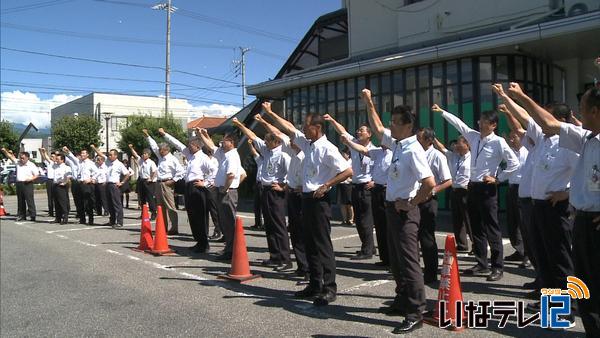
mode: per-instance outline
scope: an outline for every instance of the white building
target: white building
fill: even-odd
[[[120,135],[119,130],[126,125],[128,116],[137,115],[146,115],[156,117],[164,116],[165,112],[164,105],[164,98],[159,97],[115,94],[98,93],[94,92],[82,97],[51,109],[51,121],[52,123],[64,116],[78,114],[79,116],[90,115],[102,124],[103,128],[100,132],[100,138],[105,148],[108,142],[109,148],[117,148],[117,143],[120,139]],[[186,100],[169,98],[169,111],[175,119],[180,121],[183,129],[193,117],[190,104]],[[107,141],[106,124],[108,120],[108,141]]]
[[[431,126],[443,142],[456,138],[457,131],[429,109],[434,102],[461,116],[470,126],[475,126],[481,112],[495,108],[499,101],[491,91],[491,83],[521,82],[528,93],[539,102],[563,101],[578,111],[578,96],[600,78],[600,70],[594,63],[600,52],[600,0],[375,0],[344,0],[340,10],[326,14],[317,19],[274,79],[249,86],[248,93],[260,99],[274,99],[289,121],[299,124],[307,112],[330,113],[350,130],[367,119],[359,92],[364,88],[370,88],[384,123],[389,121],[391,109],[397,105],[410,105],[417,115],[419,127]],[[500,133],[508,131],[506,121],[501,118]],[[338,139],[330,128],[328,136],[334,140]]]
[[[39,149],[44,146],[44,139],[40,138],[24,138],[21,142],[21,151],[29,152],[31,160],[37,163],[42,163],[42,158]]]

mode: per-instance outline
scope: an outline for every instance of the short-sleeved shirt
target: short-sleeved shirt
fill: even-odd
[[[145,180],[152,178],[150,182],[156,182],[157,180],[157,175],[152,176],[152,172],[157,172],[157,166],[155,162],[149,158],[145,160],[141,157],[138,162],[140,179],[141,178]]]
[[[517,170],[512,174],[508,180],[509,184],[515,185],[513,184],[515,184],[519,185],[521,182],[523,174],[523,168],[525,165],[529,152],[524,146],[522,146],[517,150],[511,148],[517,157],[519,161],[519,166]]]
[[[302,187],[302,179],[304,158],[304,154],[301,150],[300,152],[291,157],[290,164],[287,177],[287,184],[293,189],[297,189]]]
[[[436,186],[448,180],[452,179],[449,167],[448,166],[446,157],[438,150],[433,147],[434,146],[430,146],[425,152],[427,161],[432,171],[436,184]]]
[[[53,183],[58,184],[66,184],[68,181],[72,176],[72,172],[70,167],[64,163],[59,164],[54,164],[52,169],[54,174],[52,179]]]
[[[350,153],[352,160],[352,168],[353,172],[352,179],[352,183],[356,184],[367,183],[372,181],[372,174],[374,162],[369,156],[366,156],[355,150],[350,147]],[[341,136],[345,137],[355,143],[359,143],[358,139],[355,138],[347,132]],[[366,148],[369,149],[373,149],[374,147],[370,141]]]
[[[393,151],[392,160],[388,173],[386,196],[386,200],[392,202],[398,199],[406,199],[415,197],[417,192],[420,187],[420,183],[423,179],[434,176],[427,162],[424,149],[414,136],[398,141],[392,137],[389,129],[385,129],[381,143]]]
[[[450,151],[446,150],[445,153],[452,177],[453,182],[452,185],[453,188],[458,188],[467,189],[470,178],[470,169],[471,161],[470,157],[471,155],[470,151],[463,155]]]
[[[600,212],[600,134],[595,135],[590,131],[574,125],[565,123],[561,123],[560,136],[559,145],[581,155],[578,160],[571,179],[570,202],[577,210],[592,212]]]
[[[269,149],[261,138],[256,137],[253,141],[263,158],[261,167],[259,180],[264,185],[270,185],[273,183],[285,183],[290,163],[290,156],[286,153],[282,151],[282,147],[281,145],[272,149]]]
[[[125,167],[125,165],[121,162],[118,160],[114,160],[116,161],[107,161],[107,182],[110,183],[119,183],[121,179],[121,175],[128,175],[129,173],[129,169]]]
[[[13,161],[16,166],[16,176],[17,182],[29,181],[34,177],[39,175],[39,168],[32,162],[28,160],[24,165],[19,161]]]
[[[318,140],[312,142],[306,138],[302,132],[295,130],[293,142],[304,152],[305,156],[303,170],[303,183],[302,188],[305,193],[313,192],[337,175],[351,167],[342,156],[337,147],[327,140],[325,135],[321,136]]]
[[[235,176],[229,188],[232,189],[236,189],[239,187],[240,179],[242,172],[241,160],[240,159],[239,154],[235,148],[229,151],[225,152],[221,148],[214,147],[214,157],[218,159],[219,165],[218,170],[215,179],[215,185],[218,187],[224,187],[226,183],[228,175],[232,174]]]
[[[368,150],[369,156],[373,161],[373,165],[372,178],[375,183],[381,185],[387,185],[388,170],[390,166],[392,159],[393,154],[391,150],[386,148],[379,147],[375,147]]]

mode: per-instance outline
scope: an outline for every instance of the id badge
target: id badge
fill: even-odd
[[[592,192],[600,192],[600,170],[599,170],[597,165],[592,166],[592,174],[589,179],[588,182],[588,190]]]

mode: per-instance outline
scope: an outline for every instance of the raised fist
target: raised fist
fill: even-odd
[[[433,104],[433,106],[431,108],[432,111],[440,113],[444,111],[436,104]]]

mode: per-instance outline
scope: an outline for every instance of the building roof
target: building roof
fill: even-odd
[[[216,117],[204,116],[199,118],[192,121],[188,122],[187,127],[188,129],[201,128],[207,129],[217,127],[227,120],[227,118],[225,117]]]

